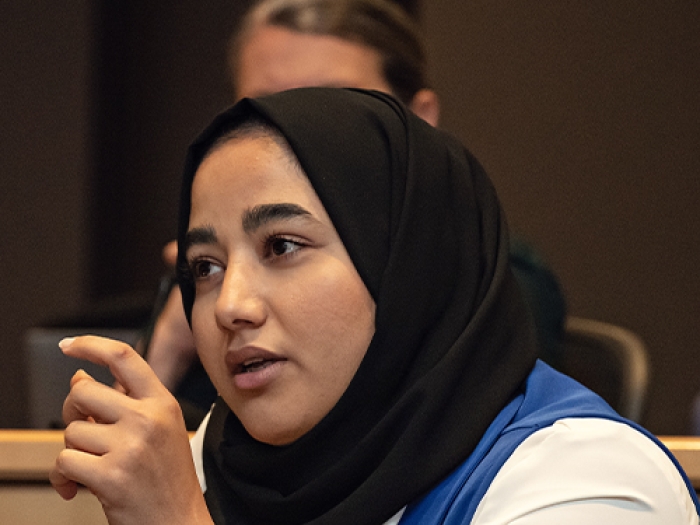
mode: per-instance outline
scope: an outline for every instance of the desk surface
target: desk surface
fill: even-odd
[[[16,525],[34,525],[50,523],[54,525],[73,525],[77,523],[96,525],[106,525],[107,521],[98,500],[86,489],[80,489],[76,497],[70,501],[64,501],[48,483],[48,474],[64,444],[62,431],[24,430],[0,430],[0,522]]]
[[[99,502],[87,489],[80,489],[74,500],[64,501],[48,484],[10,484],[4,485],[0,481],[0,523],[16,525],[74,525],[78,524],[101,525],[107,525],[107,520]]]
[[[64,447],[63,432],[58,430],[0,430],[0,481],[48,481],[48,474],[54,463],[58,454]]]

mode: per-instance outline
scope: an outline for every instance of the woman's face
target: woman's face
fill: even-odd
[[[310,182],[286,151],[269,137],[257,135],[231,139],[213,150],[200,166],[194,179],[186,256],[196,282],[196,295],[192,312],[192,327],[199,356],[215,387],[254,439],[278,446],[292,442],[314,427],[334,406],[348,386],[364,356],[374,332],[375,305]]]

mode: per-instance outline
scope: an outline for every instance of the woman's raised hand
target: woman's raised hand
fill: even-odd
[[[93,336],[64,339],[59,345],[64,354],[108,367],[123,390],[119,391],[95,380],[81,369],[72,377],[70,392],[64,403],[63,416],[66,424],[65,439],[66,448],[60,453],[49,479],[56,490],[65,500],[74,497],[80,483],[96,495],[102,505],[110,525],[212,523],[196,475],[183,419],[178,403],[157,378],[146,362],[129,346],[121,342]]]

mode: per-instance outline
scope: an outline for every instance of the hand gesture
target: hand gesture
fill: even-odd
[[[149,366],[129,345],[113,340],[92,336],[64,339],[59,345],[66,355],[87,360],[108,367],[123,391],[118,390],[98,382],[81,369],[71,379],[71,390],[64,403],[63,416],[66,424],[65,437],[66,448],[60,453],[49,479],[56,490],[65,500],[74,497],[79,483],[90,489],[101,502],[110,525],[212,523],[196,475],[183,419],[177,402],[157,378]]]

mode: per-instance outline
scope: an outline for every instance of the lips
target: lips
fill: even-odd
[[[253,372],[258,371],[269,366],[275,362],[279,361],[279,359],[275,360],[256,358],[239,365],[234,373],[249,373]]]
[[[226,355],[226,364],[231,374],[236,375],[258,372],[278,362],[287,360],[266,350],[256,347],[244,347],[238,350],[230,352]]]

